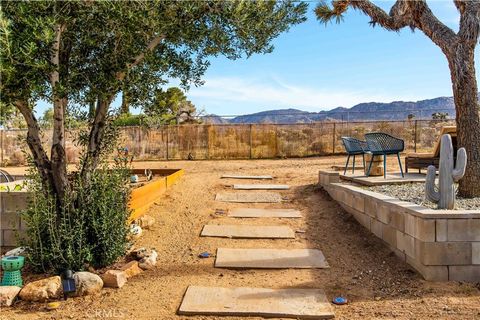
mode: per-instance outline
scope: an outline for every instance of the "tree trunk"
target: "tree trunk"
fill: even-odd
[[[128,96],[127,95],[125,91],[122,91],[122,101],[120,109],[120,114],[128,114],[129,112]]]
[[[475,73],[474,58],[474,48],[460,41],[454,48],[453,46],[451,53],[447,56],[451,73],[453,92],[456,109],[456,118],[458,147],[465,147],[467,155],[467,164],[464,177],[459,182],[459,195],[465,197],[480,197],[480,109],[478,101],[478,90]]]
[[[98,164],[102,149],[102,144],[106,126],[107,124],[107,115],[109,107],[115,95],[111,94],[108,98],[104,99],[99,97],[97,101],[97,106],[95,111],[95,115],[90,132],[85,156],[80,173],[83,183],[87,184],[90,178],[91,173],[95,170]]]
[[[63,98],[54,100],[54,128],[52,137],[51,160],[52,173],[57,203],[60,209],[62,206],[68,183],[67,174],[67,165],[65,149],[65,108],[67,103],[67,99]]]
[[[17,108],[22,114],[27,124],[28,129],[26,142],[32,154],[33,160],[41,178],[44,190],[46,193],[50,193],[54,192],[54,181],[52,173],[52,165],[42,145],[40,137],[40,128],[31,108],[28,104],[28,102],[22,101],[16,101],[15,104]]]

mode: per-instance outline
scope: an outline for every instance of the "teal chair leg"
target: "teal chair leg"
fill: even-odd
[[[398,157],[399,166],[401,171],[402,179],[404,176],[403,170],[401,162],[400,155],[401,154],[397,153],[397,159]]]
[[[354,153],[353,158],[353,162],[352,175],[354,174],[355,168],[355,159],[356,155]]]
[[[364,175],[366,173],[365,158],[365,154],[362,154],[363,163]]]
[[[373,162],[373,160],[374,156],[372,155],[369,165],[366,175],[368,177],[370,174],[371,169]]]
[[[386,179],[386,168],[387,170],[386,165],[386,159],[387,157],[385,153],[383,156],[384,175],[384,179]]]
[[[346,163],[344,170],[344,174],[345,176],[348,167],[350,156],[351,155],[348,155]]]

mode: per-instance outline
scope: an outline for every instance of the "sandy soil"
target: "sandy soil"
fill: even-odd
[[[400,261],[381,241],[361,227],[350,215],[345,212],[322,190],[316,187],[319,169],[326,168],[333,164],[343,164],[343,157],[284,160],[163,162],[136,163],[136,167],[165,168],[185,168],[186,175],[167,192],[163,200],[153,206],[148,213],[157,220],[153,229],[146,232],[136,245],[156,248],[160,254],[157,268],[133,278],[121,289],[105,289],[100,296],[70,299],[62,304],[56,311],[45,311],[45,304],[29,304],[17,301],[15,307],[1,311],[0,319],[99,319],[104,318],[127,319],[187,319],[175,314],[188,285],[221,286],[231,287],[242,286],[281,288],[324,288],[329,299],[338,295],[345,295],[351,302],[347,305],[334,307],[337,319],[480,319],[480,291],[478,285],[453,282],[447,283],[426,282],[406,264]],[[304,213],[305,219],[250,219],[246,221],[224,217],[215,213],[215,209],[226,209],[243,206],[238,204],[227,204],[214,201],[215,192],[227,190],[234,180],[219,179],[225,173],[258,174],[272,174],[277,178],[274,183],[289,184],[293,188],[280,192],[287,200],[281,204],[258,204],[246,206],[264,208],[298,208]],[[203,251],[215,252],[217,247],[248,248],[321,248],[330,266],[327,270],[239,270],[217,269],[213,267],[214,258],[200,259],[196,256]],[[245,224],[278,224],[289,225],[295,230],[306,230],[298,234],[296,239],[280,240],[246,240],[198,237],[202,226],[208,223],[218,224],[223,222]],[[216,317],[197,316],[188,319],[220,319]],[[228,319],[246,319],[232,317]]]

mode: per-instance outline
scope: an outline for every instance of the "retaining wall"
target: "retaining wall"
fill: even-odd
[[[319,183],[330,195],[334,199],[362,225],[387,244],[396,255],[415,269],[427,280],[440,281],[461,281],[476,282],[480,281],[480,210],[435,210],[370,191],[353,185],[340,182],[339,172],[319,171]]]

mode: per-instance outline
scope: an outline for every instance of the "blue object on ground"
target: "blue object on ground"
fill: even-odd
[[[203,252],[199,254],[199,258],[208,258],[212,255],[208,252]]]
[[[342,297],[335,297],[332,302],[334,304],[339,305],[343,305],[348,303],[348,300],[346,298]]]

